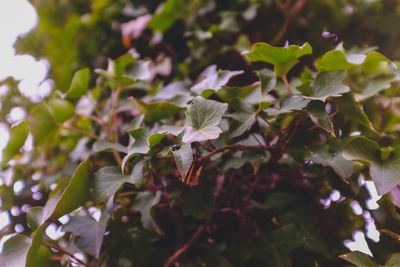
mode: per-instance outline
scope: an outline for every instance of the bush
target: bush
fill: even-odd
[[[380,14],[392,14],[392,21],[398,20],[392,3],[332,3],[328,1],[228,1],[168,0],[159,7],[159,1],[74,1],[69,2],[34,1],[41,18],[37,28],[17,43],[18,50],[49,59],[52,67],[48,77],[54,80],[55,88],[49,95],[37,103],[18,92],[18,82],[9,77],[1,83],[9,89],[2,97],[2,122],[13,107],[18,106],[30,112],[26,118],[10,128],[10,137],[2,156],[3,175],[9,176],[0,187],[2,210],[21,208],[23,214],[13,217],[10,227],[3,229],[1,235],[13,233],[12,227],[19,225],[22,231],[7,238],[0,256],[1,266],[67,266],[72,263],[87,266],[345,266],[347,260],[357,266],[397,266],[400,259],[396,245],[399,223],[396,205],[400,206],[399,94],[399,75],[396,64],[372,47],[357,47],[358,44],[382,44],[382,50],[390,49],[394,38],[389,28],[377,35],[377,29],[362,23]],[[359,252],[349,252],[342,242],[351,239],[355,231],[367,233],[372,221],[383,234],[378,242],[366,239],[375,259]],[[371,179],[381,197],[378,210],[368,205],[370,196],[365,183]],[[49,236],[48,229],[57,229],[66,233],[54,238]],[[17,182],[23,185],[22,191],[15,195],[12,189]],[[348,41],[355,48],[345,49],[339,39]],[[297,44],[279,46],[286,38]],[[389,41],[383,44],[376,36],[385,36]],[[348,28],[355,23],[360,26],[355,29]],[[389,56],[397,56],[394,48]],[[269,40],[272,45],[259,40]]]

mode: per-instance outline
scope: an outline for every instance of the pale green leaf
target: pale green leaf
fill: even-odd
[[[222,130],[218,126],[221,120],[223,115],[226,111],[228,107],[227,103],[222,103],[212,100],[207,100],[202,97],[196,97],[188,108],[188,116],[191,122],[187,128],[183,137],[183,142],[188,143],[204,141],[218,138]]]

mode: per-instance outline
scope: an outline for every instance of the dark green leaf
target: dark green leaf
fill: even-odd
[[[160,234],[162,233],[162,231],[152,217],[151,212],[152,214],[152,209],[154,205],[158,204],[161,198],[161,192],[159,191],[155,192],[145,191],[137,194],[133,204],[133,209],[136,211],[140,212],[141,216],[141,221],[143,225],[144,228],[151,231],[154,231]]]

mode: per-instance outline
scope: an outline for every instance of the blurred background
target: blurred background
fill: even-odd
[[[84,67],[94,68],[106,68],[108,58],[115,58],[131,50],[139,57],[150,59],[153,67],[152,77],[154,86],[170,83],[174,79],[189,77],[193,79],[209,65],[215,64],[222,69],[244,69],[248,74],[244,79],[235,83],[245,85],[257,79],[240,54],[249,48],[251,43],[263,41],[282,46],[288,43],[301,44],[307,41],[311,43],[316,57],[342,43],[347,49],[374,47],[391,59],[400,59],[400,0],[309,0],[285,1],[291,5],[285,6],[282,1],[264,0],[176,0],[172,1],[150,0],[145,1],[135,0],[31,0],[1,0],[0,8],[0,151],[8,140],[8,128],[25,119],[31,105],[59,89],[68,87],[74,71]],[[8,169],[0,173],[0,236],[3,242],[9,233],[26,231],[25,210],[39,204],[48,185],[39,185],[33,172],[30,177],[18,177],[18,169]],[[354,237],[345,242],[349,248],[369,252],[368,245],[380,239],[371,215],[366,214],[364,224],[349,228]],[[367,204],[371,210],[376,210],[378,197],[372,183],[364,182],[368,191]],[[341,195],[335,190],[328,199],[326,205],[341,201]],[[48,229],[47,234],[56,238],[64,233],[53,227]],[[29,137],[23,149],[28,153],[31,148]],[[353,204],[354,213],[360,215],[360,208]]]

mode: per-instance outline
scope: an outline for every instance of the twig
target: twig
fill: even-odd
[[[117,111],[118,101],[120,94],[121,89],[118,87],[113,93],[112,91],[111,100],[111,115],[109,121],[109,130],[108,134],[110,134],[110,132],[114,134],[115,141],[118,143],[119,141],[119,137],[117,121]],[[122,165],[122,159],[120,155],[117,151],[112,151],[113,155],[118,164],[118,165]]]
[[[173,265],[178,260],[180,256],[186,252],[193,244],[196,240],[202,233],[205,229],[207,222],[197,228],[196,232],[192,235],[188,242],[186,243],[177,250],[175,252],[172,256],[168,258],[167,262],[162,266],[164,267],[169,267]]]
[[[48,247],[56,250],[63,254],[64,254],[70,257],[72,261],[76,261],[75,262],[82,265],[86,267],[90,267],[90,265],[84,262],[71,253],[63,249],[56,245],[50,243],[46,241],[43,241],[43,244]]]
[[[278,43],[283,37],[287,31],[288,28],[290,23],[298,14],[303,8],[305,4],[306,0],[299,0],[295,3],[289,8],[290,3],[286,4],[281,2],[279,1],[280,0],[276,1],[278,7],[284,14],[285,18],[283,24],[282,24],[280,29],[273,39],[272,42],[274,44]]]

